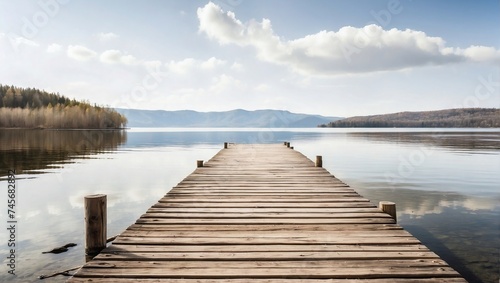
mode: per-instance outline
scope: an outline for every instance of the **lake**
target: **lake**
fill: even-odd
[[[103,193],[108,195],[108,237],[118,234],[125,229],[167,192],[195,169],[197,160],[208,160],[223,147],[223,142],[248,143],[281,143],[289,140],[294,148],[314,160],[316,155],[323,155],[323,166],[362,195],[376,203],[382,199],[397,202],[398,223],[444,259],[471,282],[499,282],[500,232],[500,129],[241,129],[156,129],[137,128],[123,131],[0,130],[0,170],[1,206],[0,213],[4,227],[9,228],[9,214],[14,214],[16,223],[15,277],[9,274],[9,231],[3,228],[0,234],[0,249],[3,259],[0,276],[1,282],[40,282],[36,277],[84,264],[84,242],[83,199],[85,195]],[[16,170],[16,204],[14,213],[8,211],[8,170]],[[42,254],[42,252],[71,242],[78,244],[67,252],[59,254]],[[45,280],[51,282],[63,282],[68,278],[61,276]]]

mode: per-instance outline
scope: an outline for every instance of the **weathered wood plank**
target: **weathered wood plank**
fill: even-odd
[[[351,252],[340,252],[336,251],[334,252],[242,252],[238,253],[230,252],[214,252],[210,253],[202,252],[178,253],[168,252],[144,253],[137,252],[132,254],[126,253],[103,253],[96,258],[96,260],[134,260],[157,261],[171,261],[194,260],[231,260],[272,261],[279,260],[283,261],[300,260],[306,258],[309,260],[371,260],[394,259],[425,259],[429,258],[440,259],[437,255],[431,252],[406,252],[402,251],[392,252]]]
[[[320,196],[329,197],[353,197],[360,196],[356,193],[350,192],[285,192],[256,192],[252,191],[240,192],[215,192],[208,190],[201,192],[185,192],[173,191],[168,195],[173,198],[190,197],[194,196],[201,197],[232,197],[260,197],[264,196],[283,197],[297,197],[295,196],[308,197]]]
[[[331,197],[318,198],[302,197],[285,197],[281,198],[277,197],[261,198],[252,198],[230,197],[225,196],[218,198],[211,198],[203,197],[205,198],[191,197],[170,197],[168,196],[161,199],[160,198],[160,202],[184,202],[207,203],[213,202],[226,203],[272,203],[270,202],[277,203],[321,203],[344,202],[368,202],[370,200],[359,197],[343,197],[339,198]]]
[[[149,212],[141,216],[141,218],[193,218],[216,219],[243,219],[247,218],[251,219],[260,218],[289,218],[302,219],[325,218],[329,219],[334,218],[391,218],[387,214],[379,212],[375,213],[371,212],[364,212],[346,213],[336,212],[328,213],[314,212],[292,213],[285,213],[277,212],[273,213],[265,212],[252,212],[248,213],[244,212],[236,212],[220,213],[222,212],[212,213],[181,212]]]
[[[393,230],[404,230],[401,226],[394,224],[315,224],[307,223],[305,224],[291,224],[269,225],[264,224],[260,225],[231,224],[229,225],[212,225],[208,224],[194,225],[170,224],[133,224],[126,230],[141,230],[148,231],[146,230],[169,231],[214,231],[218,232],[231,231],[291,231],[295,232],[308,231],[370,231]]]
[[[283,214],[294,213],[380,213],[380,209],[373,207],[364,207],[360,208],[356,207],[330,208],[303,208],[299,207],[295,208],[261,208],[257,207],[247,208],[189,208],[164,207],[152,207],[146,213],[170,213],[174,212],[181,213],[193,213],[191,212],[200,213],[279,213]]]
[[[154,231],[132,230],[128,229],[119,236],[136,237],[138,236],[147,237],[176,238],[187,237],[185,238],[199,237],[222,238],[270,238],[274,239],[280,237],[316,239],[325,239],[334,238],[338,239],[356,237],[361,237],[365,238],[372,237],[412,237],[411,234],[404,230],[366,230],[362,231],[358,230],[330,231],[288,231],[284,230],[266,231],[226,231],[223,233],[213,233],[213,231],[173,231],[166,233],[163,231]]]
[[[158,208],[163,207],[190,207],[197,208],[195,207],[218,208],[286,208],[322,208],[320,207],[329,208],[370,208],[375,207],[372,203],[368,202],[338,202],[322,203],[318,204],[313,202],[311,203],[297,202],[299,203],[285,203],[281,202],[275,203],[260,202],[234,203],[219,203],[211,202],[213,203],[181,202],[169,202],[168,199],[163,199],[163,202],[161,201],[153,206]]]
[[[349,244],[330,244],[326,245],[322,244],[298,245],[287,244],[265,245],[253,245],[249,244],[237,245],[172,245],[165,246],[161,245],[152,245],[142,244],[138,245],[132,244],[122,244],[115,243],[105,249],[102,253],[137,253],[141,252],[145,253],[170,252],[184,253],[201,252],[209,253],[214,252],[231,252],[235,253],[254,252],[403,252],[407,251],[412,252],[429,252],[428,248],[421,244],[403,244],[381,245],[359,244],[347,245]]]
[[[90,262],[87,267],[82,268],[74,277],[140,278],[164,278],[225,279],[232,278],[236,279],[261,278],[275,278],[302,279],[306,273],[308,278],[313,279],[346,279],[369,278],[419,278],[423,277],[438,278],[457,277],[457,273],[452,268],[444,266],[404,266],[398,267],[389,265],[385,267],[382,262],[379,266],[374,266],[369,268],[361,267],[330,266],[321,268],[318,267],[302,265],[285,268],[247,267],[240,265],[240,268],[235,269],[224,267],[218,267],[206,266],[195,268],[188,268],[183,266],[179,266],[175,268],[168,265],[160,265],[156,262],[148,262],[137,267],[128,266],[116,267],[110,262],[108,266],[104,265],[99,266],[96,262]],[[90,268],[93,264],[95,268]],[[182,264],[191,262],[187,261]]]
[[[282,224],[371,224],[375,223],[382,224],[393,224],[396,222],[391,218],[338,218],[334,219],[330,218],[322,218],[300,219],[291,218],[271,219],[256,218],[242,219],[215,219],[193,218],[162,219],[159,218],[141,218],[136,221],[137,224],[188,224],[192,225],[207,224],[217,224],[221,225],[234,224],[250,224],[254,225],[271,224],[277,225]]]
[[[370,259],[364,260],[353,259],[349,260],[310,260],[306,259],[302,260],[279,260],[271,261],[267,260],[261,261],[251,261],[215,260],[169,261],[165,260],[157,261],[129,260],[118,261],[116,260],[94,260],[83,267],[88,269],[97,268],[105,271],[123,268],[140,268],[148,271],[158,269],[163,269],[158,272],[179,269],[196,269],[203,268],[207,266],[215,269],[225,269],[229,271],[248,269],[267,269],[271,270],[301,268],[310,268],[316,271],[328,273],[332,273],[331,266],[337,269],[346,268],[356,268],[360,270],[353,273],[363,272],[370,272],[370,269],[375,269],[379,268],[387,270],[394,269],[406,270],[410,276],[413,273],[412,268],[425,270],[427,268],[432,268],[436,269],[449,267],[447,263],[438,258],[423,258],[419,259],[383,259],[376,261]],[[345,275],[346,271],[338,270],[335,274],[341,274]]]
[[[126,244],[171,245],[189,245],[193,244],[204,245],[212,245],[233,244],[231,245],[247,244],[266,245],[287,243],[292,244],[350,244],[378,244],[382,245],[393,244],[420,244],[420,241],[413,237],[377,237],[369,238],[363,237],[321,238],[317,239],[297,236],[295,237],[279,237],[279,236],[271,238],[255,237],[239,237],[235,238],[223,237],[184,237],[180,238],[160,237],[148,237],[145,235],[141,235],[136,237],[119,236],[114,242],[118,244]]]
[[[262,193],[258,194],[248,193],[242,193],[224,194],[226,193],[214,194],[209,193],[201,194],[179,194],[173,193],[169,195],[169,199],[175,200],[184,199],[197,199],[202,198],[206,200],[215,199],[237,199],[254,200],[258,201],[263,198],[276,199],[301,199],[314,200],[314,198],[329,199],[334,199],[339,200],[356,198],[360,195],[351,193],[333,194],[325,193],[327,194],[296,194]]]
[[[240,183],[225,183],[227,182],[221,183],[214,182],[210,183],[193,183],[191,184],[181,183],[173,188],[203,188],[212,187],[221,188],[219,187],[228,188],[235,188],[233,187],[242,188],[246,187],[251,188],[269,188],[271,184],[262,182],[263,183],[254,183],[250,182],[246,183],[238,182]],[[309,184],[307,183],[280,183],[276,182],[271,185],[277,188],[303,188]],[[314,188],[328,188],[345,187],[345,185],[332,183],[328,183],[320,183],[310,184]]]
[[[81,283],[129,283],[133,282],[142,283],[249,283],[248,279],[214,279],[216,280],[208,279],[172,279],[168,278],[156,279],[121,278],[120,278],[72,278],[70,282]],[[369,283],[466,283],[465,279],[459,278],[386,278],[382,279],[370,279]],[[293,280],[294,283],[366,283],[368,279],[310,279],[298,278]],[[252,278],[251,283],[289,283],[291,279],[262,279]]]
[[[329,194],[333,195],[352,194],[359,196],[359,194],[353,190],[349,188],[342,188],[338,189],[326,188],[320,189],[316,188],[312,188],[308,190],[302,188],[284,187],[282,189],[278,188],[275,190],[273,190],[266,188],[255,187],[249,188],[236,187],[224,189],[215,189],[212,187],[201,187],[196,189],[187,189],[183,188],[181,189],[177,188],[170,191],[164,196],[169,196],[172,194],[220,194],[234,193],[253,194],[263,193],[270,194],[301,194],[303,193],[307,195],[314,194]]]

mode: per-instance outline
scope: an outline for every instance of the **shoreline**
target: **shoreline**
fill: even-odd
[[[131,129],[130,127],[120,128],[50,128],[38,127],[32,128],[14,127],[4,128],[0,127],[0,130],[46,130],[65,131],[69,131],[88,130],[97,130],[110,131],[127,130]]]

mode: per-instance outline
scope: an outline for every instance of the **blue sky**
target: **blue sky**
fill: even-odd
[[[334,116],[348,116],[463,107],[500,107],[500,1],[418,0],[365,0],[345,1],[263,0],[167,1],[126,1],[64,0],[12,1],[0,0],[0,83],[55,91],[68,96],[114,107],[145,109],[221,111],[239,108],[248,109],[278,109]]]

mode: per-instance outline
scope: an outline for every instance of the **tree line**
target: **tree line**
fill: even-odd
[[[375,127],[387,128],[398,127],[402,128],[406,127],[427,128],[500,128],[500,109],[492,108],[464,108],[460,109],[453,109],[433,111],[411,112],[403,112],[391,114],[367,116],[361,116],[348,118],[328,123],[319,127],[337,127],[341,128],[360,127],[364,127],[368,128]]]
[[[97,129],[113,129],[126,127],[127,119],[113,109],[98,106],[94,104],[93,106],[89,103],[67,98],[57,93],[51,93],[41,90],[33,88],[23,88],[5,85],[0,85],[0,128],[58,128],[63,129],[74,128]]]

